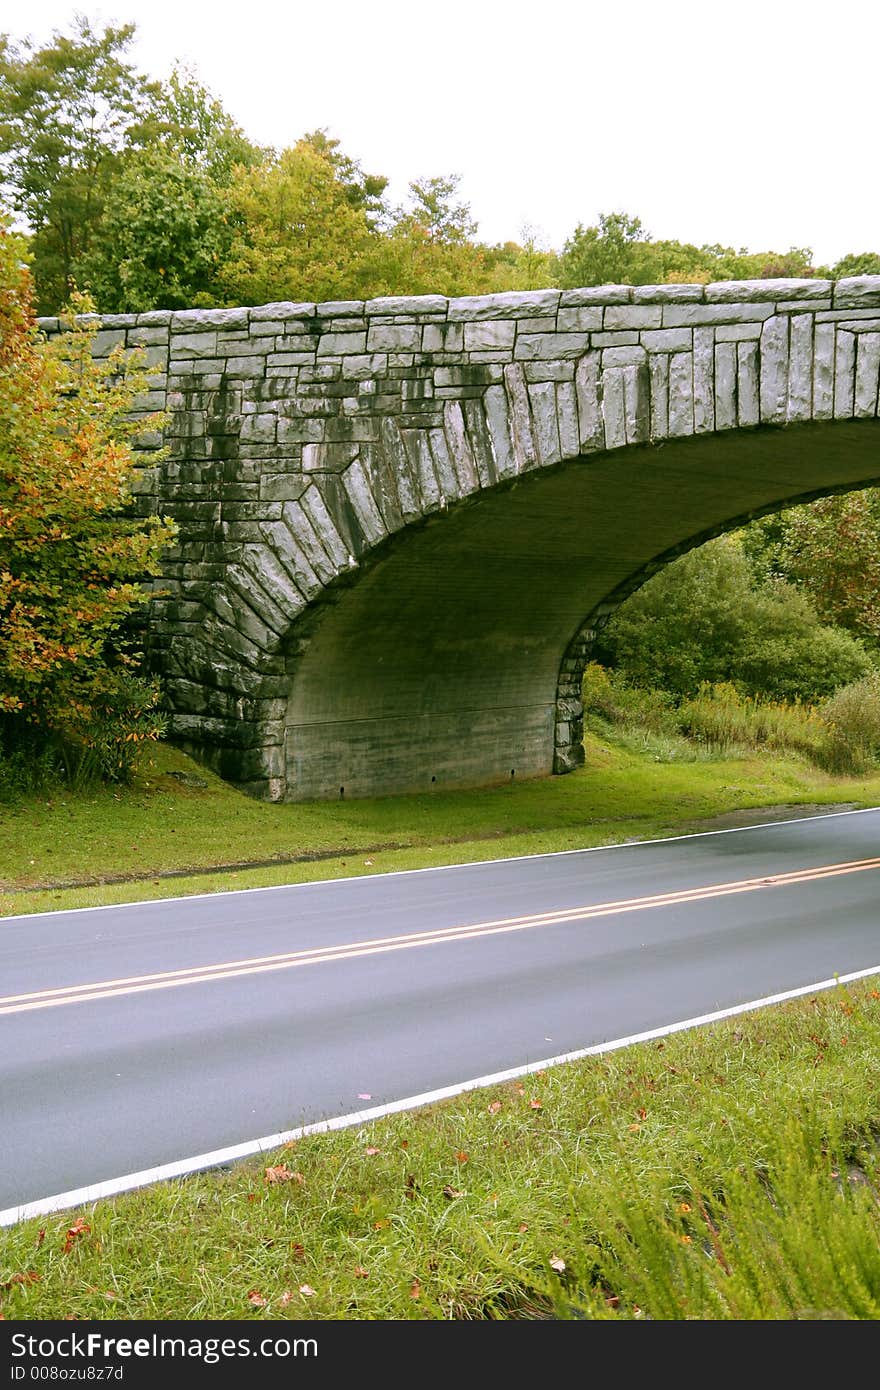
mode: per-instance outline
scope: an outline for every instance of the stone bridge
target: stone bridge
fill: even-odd
[[[104,317],[95,343],[100,356],[118,344],[145,347],[154,377],[141,408],[168,410],[168,458],[141,471],[139,504],[175,517],[181,530],[152,609],[149,656],[165,677],[174,740],[253,794],[273,799],[335,798],[484,784],[570,770],[583,760],[580,679],[596,629],[624,597],[672,557],[720,532],[782,505],[880,481],[880,276],[832,282],[815,279],[540,291],[465,298],[431,296]],[[144,435],[145,451],[163,441]]]

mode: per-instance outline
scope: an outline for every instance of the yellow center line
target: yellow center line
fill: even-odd
[[[880,856],[773,875],[727,882],[708,886],[482,922],[248,958],[4,996],[0,996],[0,1015],[220,980],[316,964],[348,960],[419,947],[456,942],[644,910],[690,903],[767,888],[790,886],[880,868]]]

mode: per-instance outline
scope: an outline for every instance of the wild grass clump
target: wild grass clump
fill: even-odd
[[[764,751],[801,756],[828,773],[844,776],[863,776],[880,767],[880,673],[873,673],[843,686],[819,705],[778,700],[745,693],[732,682],[701,683],[695,695],[678,699],[668,691],[632,686],[620,674],[593,663],[586,668],[583,685],[584,713],[598,729],[612,732],[621,745],[662,762],[734,757]]]
[[[722,753],[727,753],[745,748],[766,748],[814,756],[825,733],[824,722],[813,707],[742,695],[731,682],[713,684],[703,683],[694,697],[682,701],[677,711],[678,728],[686,737],[693,738]]]
[[[824,724],[824,734],[817,751],[819,764],[832,773],[846,775],[859,775],[876,767],[880,761],[880,674],[873,673],[840,689],[820,706],[819,712]]]

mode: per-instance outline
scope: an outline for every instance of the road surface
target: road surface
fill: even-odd
[[[359,1112],[742,1005],[842,975],[880,968],[880,809],[608,848],[327,882],[0,919],[0,1217],[6,1224],[25,1208],[56,1196],[249,1143],[299,1126]]]

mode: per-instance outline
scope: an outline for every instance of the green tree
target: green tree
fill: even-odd
[[[89,250],[121,152],[136,141],[159,90],[156,85],[141,77],[123,57],[136,29],[131,24],[95,31],[88,20],[79,15],[69,36],[55,32],[51,43],[37,49],[29,39],[16,45],[7,34],[0,36],[0,169],[11,207],[24,217],[32,233],[32,256],[40,312],[56,312],[69,295],[74,265]]]
[[[365,173],[359,163],[341,149],[340,140],[330,137],[325,129],[321,128],[303,135],[300,143],[308,146],[328,161],[333,168],[351,206],[364,212],[371,227],[380,226],[386,219],[389,213],[384,195],[389,181],[385,176]]]
[[[153,100],[150,117],[143,125],[143,143],[152,149],[157,141],[171,154],[175,155],[185,169],[202,174],[213,185],[223,189],[232,182],[237,167],[255,167],[265,158],[266,152],[252,142],[221,104],[186,66],[177,65],[167,82],[158,87]]]
[[[255,304],[283,299],[316,301],[359,295],[363,287],[365,262],[373,237],[364,208],[353,204],[332,162],[305,140],[253,168],[239,167],[228,192],[229,207],[235,222],[230,248],[220,272],[220,283],[227,302]]]
[[[91,359],[91,327],[72,328],[54,354],[39,348],[32,311],[30,276],[20,261],[15,240],[0,227],[0,752],[53,738],[62,750],[79,749],[82,756],[95,755],[104,775],[122,777],[131,769],[131,752],[141,738],[156,736],[161,726],[155,714],[156,688],[135,675],[136,660],[125,637],[126,623],[149,597],[142,580],[158,572],[160,551],[173,535],[173,526],[158,518],[138,519],[129,503],[136,461],[130,446],[136,426],[128,416],[134,396],[144,385],[139,361],[117,354],[102,366]]]
[[[695,694],[702,682],[732,682],[745,694],[762,694],[776,698],[813,700],[826,696],[838,686],[864,675],[871,665],[863,644],[846,632],[824,624],[806,595],[778,580],[756,585],[750,563],[737,537],[724,537],[690,552],[663,569],[622,604],[600,635],[595,659],[618,669],[635,685],[660,687],[680,696]]]
[[[560,259],[560,282],[564,287],[587,286],[616,283],[635,284],[651,283],[655,265],[649,250],[649,238],[640,219],[621,212],[600,214],[598,224],[588,227],[578,224],[572,236],[565,242]]]
[[[130,153],[120,164],[119,171],[105,199],[99,233],[88,252],[76,261],[76,279],[87,289],[102,312],[139,312],[151,309],[208,306],[223,302],[218,279],[233,242],[233,227],[223,190],[202,169],[186,166],[177,155],[162,147]]]
[[[831,278],[838,279],[854,276],[875,275],[880,275],[880,254],[873,252],[864,252],[862,253],[851,253],[838,260],[831,269]]]
[[[490,249],[475,242],[476,224],[469,205],[458,198],[459,175],[418,179],[409,185],[409,204],[390,213],[387,230],[372,244],[368,269],[372,294],[435,294],[458,295],[478,293],[494,288]]]

